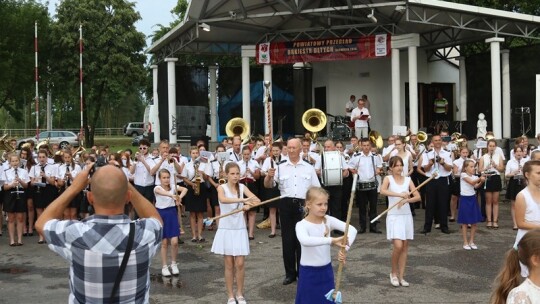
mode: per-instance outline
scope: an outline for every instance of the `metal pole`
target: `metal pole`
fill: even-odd
[[[80,128],[79,139],[81,142],[80,136],[82,136],[84,128],[83,125],[83,56],[83,42],[82,27],[82,23],[79,28],[80,36],[80,43],[79,47],[80,51],[80,81]]]
[[[35,55],[35,102],[36,124],[36,137],[38,141],[39,139],[39,92],[38,83],[39,79],[38,72],[38,34],[37,30],[38,26],[36,20],[35,25],[35,35],[34,39]]]

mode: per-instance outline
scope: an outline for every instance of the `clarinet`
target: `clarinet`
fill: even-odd
[[[45,166],[41,165],[40,166],[41,171],[39,172],[43,173],[43,175],[41,179],[41,182],[45,184],[46,183],[45,170]],[[40,186],[36,186],[37,190],[36,189],[36,193],[41,193],[40,189],[42,188]]]
[[[17,183],[16,186],[16,199],[18,200],[20,199],[20,195],[19,193],[20,189],[20,185],[18,180],[19,178],[18,172],[18,168],[14,168],[15,172],[15,178]]]
[[[67,174],[70,173],[70,169],[69,165],[71,164],[67,163],[66,164],[66,169],[65,178],[65,182],[64,189],[65,189],[71,185],[71,181],[69,177],[68,178]]]

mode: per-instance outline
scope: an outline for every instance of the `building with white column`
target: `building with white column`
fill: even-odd
[[[241,71],[237,77],[242,80],[242,115],[248,122],[263,121],[266,117],[254,117],[250,107],[253,93],[250,89],[250,63],[256,55],[257,44],[268,43],[270,50],[275,43],[283,43],[287,46],[283,54],[272,53],[272,56],[302,56],[298,62],[309,62],[313,75],[310,85],[313,91],[311,105],[320,105],[323,99],[326,114],[343,116],[345,104],[350,95],[367,95],[371,103],[372,118],[370,125],[386,137],[392,132],[393,125],[409,126],[413,131],[431,129],[433,120],[433,99],[437,92],[442,92],[449,103],[449,128],[454,128],[460,120],[466,128],[474,128],[479,112],[486,114],[489,129],[495,132],[496,137],[509,137],[515,132],[509,128],[513,119],[509,110],[518,106],[520,101],[511,99],[509,65],[508,54],[499,50],[507,47],[505,36],[511,36],[515,39],[539,39],[536,28],[540,27],[540,18],[523,14],[435,0],[375,1],[368,3],[355,3],[336,7],[323,3],[308,1],[264,3],[255,0],[225,1],[209,0],[205,1],[191,1],[184,21],[152,45],[149,50],[159,60],[183,54],[198,54],[231,55],[241,57]],[[392,39],[387,55],[380,57],[346,59],[346,50],[340,48],[348,38],[369,37],[386,33]],[[490,49],[490,72],[478,74],[465,66],[468,54],[462,53],[461,47],[473,44],[483,45],[480,49]],[[469,97],[475,88],[467,87],[467,80],[470,76],[491,81],[491,98],[482,100],[471,107]],[[271,68],[263,68],[263,80],[272,79]],[[276,117],[272,117],[273,132],[276,131]],[[366,44],[358,47],[364,50],[374,47]],[[320,51],[332,54],[327,56],[313,53]],[[215,130],[217,123],[212,120],[211,130]],[[209,26],[201,30],[202,23]],[[373,12],[374,18],[367,18]],[[332,42],[326,45],[313,45]]]

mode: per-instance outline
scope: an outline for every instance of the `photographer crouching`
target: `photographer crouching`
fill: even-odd
[[[162,220],[154,206],[128,183],[122,170],[110,164],[101,167],[91,176],[96,166],[87,166],[75,179],[70,187],[47,207],[36,223],[36,229],[44,236],[49,248],[70,262],[70,269],[69,273],[70,287],[69,303],[149,303],[149,267],[152,258],[160,247],[162,236]],[[91,190],[87,194],[88,200],[95,210],[95,214],[82,221],[68,220],[61,220],[64,210],[75,196],[87,186],[90,175],[91,177]],[[141,218],[133,223],[124,213],[124,207],[127,202],[131,203]]]

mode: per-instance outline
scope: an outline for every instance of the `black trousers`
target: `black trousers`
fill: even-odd
[[[154,193],[154,185],[148,186],[144,186],[134,185],[135,189],[143,196],[153,204],[155,200]]]
[[[450,194],[450,177],[440,177],[440,178],[431,180],[426,186],[427,195],[425,218],[424,230],[431,231],[433,219],[435,217],[437,218],[440,225],[441,230],[448,230],[448,220],[447,222]]]
[[[356,202],[359,207],[359,221],[361,230],[366,230],[368,220],[374,219],[377,215],[377,195],[378,197],[377,188],[372,190],[364,191],[356,191]],[[374,223],[370,225],[370,230],[375,230],[377,225],[378,224]],[[369,219],[366,218],[366,211],[369,215]]]
[[[296,235],[295,227],[297,222],[301,221],[303,217],[303,212],[304,200],[302,199],[285,198],[280,201],[279,210],[279,214],[282,238],[282,244],[283,260],[287,279],[288,278],[297,278],[299,268],[301,253],[301,247]]]
[[[348,174],[350,175],[343,179],[342,191],[341,204],[341,211],[342,209],[341,217],[339,217],[340,220],[345,221],[346,221],[346,210],[348,210],[349,203],[351,195],[352,183],[353,181],[352,174]]]
[[[343,187],[338,185],[336,186],[325,186],[324,189],[327,190],[330,195],[329,198],[329,204],[328,213],[332,216],[340,220],[343,216],[346,217],[347,213],[347,207],[343,210],[342,207]]]

